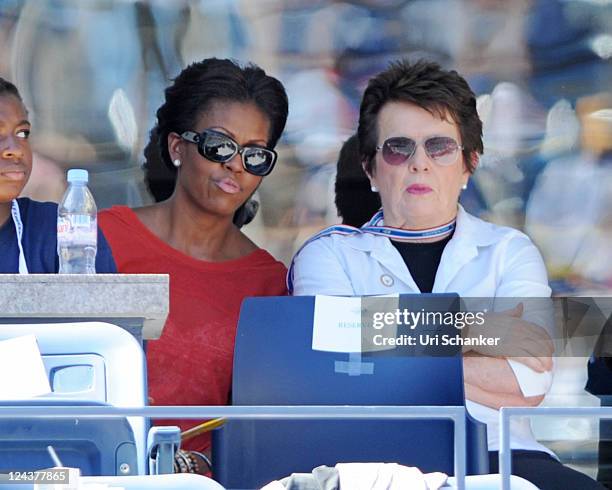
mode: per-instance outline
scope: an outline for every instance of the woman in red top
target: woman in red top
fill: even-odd
[[[170,313],[160,339],[147,343],[149,396],[154,405],[223,405],[229,402],[235,331],[241,302],[246,296],[285,295],[285,267],[244,235],[233,221],[244,220],[244,206],[263,180],[273,169],[276,159],[274,148],[285,126],[288,110],[288,101],[282,84],[254,65],[241,67],[229,60],[207,59],[186,67],[165,92],[165,103],[157,110],[157,125],[152,132],[152,140],[157,141],[159,155],[152,157],[150,143],[147,154],[147,183],[158,199],[160,192],[154,177],[160,173],[154,161],[161,161],[174,175],[175,182],[173,192],[166,200],[134,210],[120,206],[100,213],[99,222],[111,246],[120,273],[168,273],[170,277]],[[204,434],[183,444],[187,449],[206,450],[210,444],[210,438]],[[179,421],[182,431],[194,425],[196,421]]]

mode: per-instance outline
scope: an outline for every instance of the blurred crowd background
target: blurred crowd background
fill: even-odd
[[[524,229],[542,250],[556,294],[603,294],[612,288],[612,0],[142,0],[1,0],[0,11],[0,75],[17,83],[31,112],[35,168],[25,193],[36,199],[59,201],[65,187],[65,169],[85,166],[90,172],[91,187],[100,209],[116,204],[141,205],[152,201],[143,182],[143,151],[166,85],[187,63],[213,56],[255,62],[285,83],[290,99],[289,125],[279,145],[280,162],[258,191],[259,213],[246,232],[285,263],[310,234],[339,220],[334,204],[334,179],[339,147],[355,131],[361,94],[369,78],[399,57],[431,59],[466,76],[478,97],[479,111],[484,123],[485,154],[462,200],[467,210],[486,219]]]

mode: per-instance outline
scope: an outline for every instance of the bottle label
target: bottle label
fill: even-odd
[[[95,246],[97,241],[97,219],[87,215],[67,215],[58,217],[57,224],[57,234],[58,244],[65,244],[70,243],[74,245],[91,245]]]

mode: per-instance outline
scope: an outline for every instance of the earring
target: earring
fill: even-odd
[[[465,183],[461,188],[462,190],[466,190],[467,188],[467,183]]]
[[[374,185],[371,185],[371,191],[374,192],[378,192],[378,188]]]
[[[180,159],[176,159],[174,160],[173,161],[173,165],[177,168],[181,166],[181,161]]]

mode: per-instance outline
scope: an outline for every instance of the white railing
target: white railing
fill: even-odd
[[[602,419],[612,419],[612,407],[506,407],[502,407],[499,412],[500,432],[499,469],[502,481],[502,490],[510,490],[510,477],[512,469],[510,442],[510,418],[516,416],[552,416],[575,417],[594,417]]]

